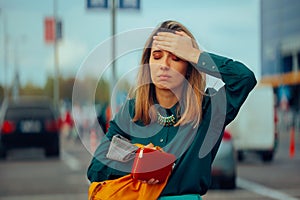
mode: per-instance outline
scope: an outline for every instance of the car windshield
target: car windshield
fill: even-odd
[[[11,119],[34,118],[42,118],[53,119],[54,117],[50,109],[44,108],[10,108],[7,110],[6,119]]]

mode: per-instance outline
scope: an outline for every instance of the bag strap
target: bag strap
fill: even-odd
[[[103,185],[106,184],[105,181],[103,182],[95,182],[91,183],[90,190],[92,189],[92,192],[89,191],[89,195],[90,193],[88,200],[94,200],[94,198],[98,191],[100,191]],[[95,186],[93,186],[93,184],[98,184]]]

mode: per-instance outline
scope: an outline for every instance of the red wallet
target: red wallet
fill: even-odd
[[[174,163],[176,159],[175,155],[161,151],[162,150],[157,150],[149,148],[139,148],[136,153],[135,158],[133,165],[131,174],[133,178],[133,179],[149,181],[152,177],[156,180],[159,180],[159,182],[164,182],[167,178],[171,171],[172,171]]]

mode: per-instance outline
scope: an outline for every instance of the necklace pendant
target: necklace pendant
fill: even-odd
[[[173,114],[170,116],[166,117],[162,116],[158,111],[157,113],[157,121],[160,125],[165,126],[171,126],[175,124],[175,118]]]

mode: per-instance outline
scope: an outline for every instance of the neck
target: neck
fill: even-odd
[[[155,88],[156,94],[156,98],[158,102],[162,107],[166,108],[170,108],[174,106],[177,102],[180,97],[177,93],[177,97],[171,90]]]

